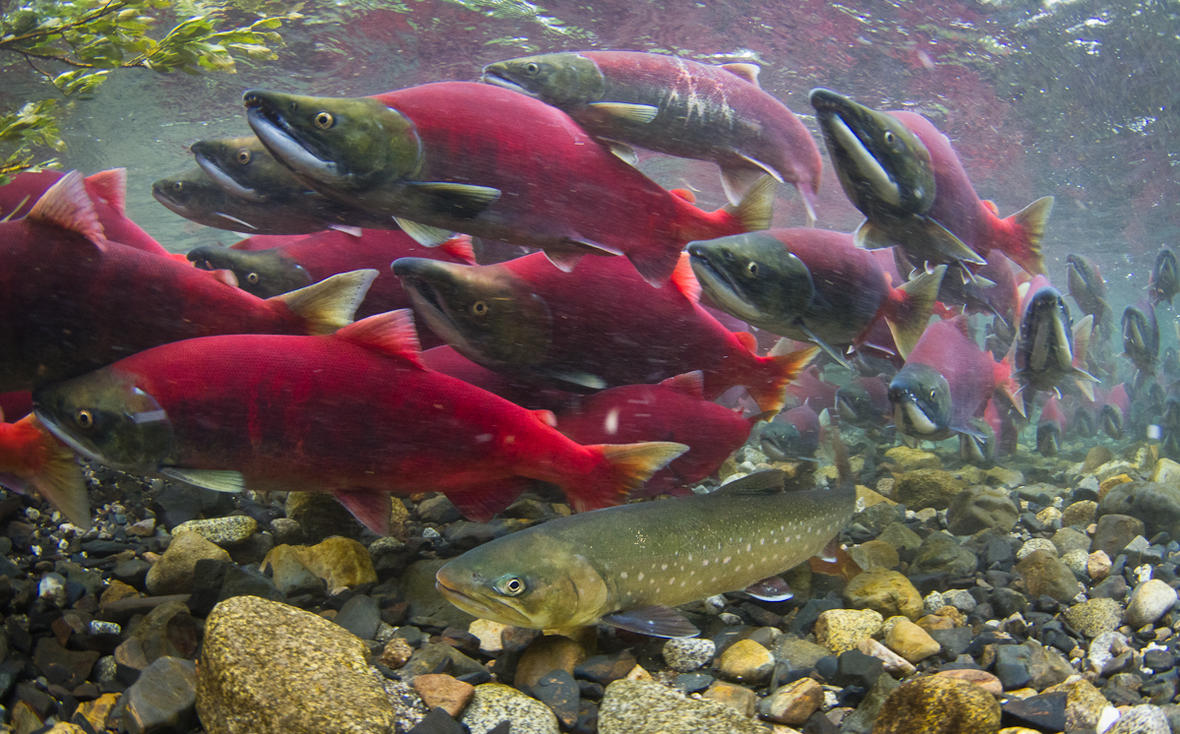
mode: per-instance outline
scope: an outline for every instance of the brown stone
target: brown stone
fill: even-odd
[[[114,603],[127,598],[141,596],[140,592],[133,587],[121,581],[115,579],[110,581],[108,586],[101,595],[99,601],[100,610]]]
[[[805,677],[780,687],[761,701],[759,705],[761,715],[772,721],[793,726],[800,726],[808,720],[823,703],[823,689],[815,680]]]
[[[185,532],[173,537],[168,547],[158,561],[148,570],[144,586],[152,595],[166,595],[191,591],[193,572],[198,561],[208,559],[227,561],[231,560],[228,552],[196,533]]]
[[[519,689],[528,690],[536,686],[541,677],[554,670],[564,670],[572,675],[576,666],[588,657],[586,650],[579,642],[561,635],[550,635],[536,639],[522,654],[517,664],[514,680],[514,685]]]
[[[403,637],[394,637],[387,642],[383,649],[380,660],[383,665],[395,670],[403,667],[413,654],[413,648]]]
[[[475,686],[445,674],[422,674],[417,676],[410,683],[429,708],[441,707],[454,718],[458,718],[473,696]]]
[[[930,636],[926,630],[905,618],[900,618],[889,628],[884,641],[887,646],[911,663],[917,663],[939,652],[941,648],[940,644]]]
[[[751,639],[744,639],[736,642],[725,649],[718,659],[718,666],[725,677],[735,680],[758,684],[766,681],[773,671],[775,662],[773,655],[761,644]]]
[[[715,681],[707,690],[702,693],[703,698],[727,705],[746,716],[753,716],[757,700],[757,694],[752,690],[743,686],[733,684],[722,681]]]
[[[984,670],[974,669],[952,669],[939,671],[936,675],[959,679],[971,683],[996,696],[1003,695],[1003,688],[999,679],[991,673]]]
[[[111,711],[118,702],[121,694],[113,693],[106,693],[94,700],[80,702],[75,712],[75,716],[81,715],[94,731],[102,731],[106,726],[107,719]]]
[[[882,568],[863,571],[847,583],[843,595],[844,601],[854,608],[868,608],[878,611],[884,616],[903,615],[915,620],[921,613],[923,606],[922,596],[908,579],[898,571]]]

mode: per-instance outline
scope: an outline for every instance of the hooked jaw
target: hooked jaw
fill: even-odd
[[[247,110],[247,120],[256,136],[277,159],[297,173],[327,184],[338,183],[347,177],[337,163],[316,146],[315,141],[299,134],[281,110],[281,95],[258,90],[251,90],[244,93],[243,100]],[[287,107],[292,107],[297,104],[292,101]]]

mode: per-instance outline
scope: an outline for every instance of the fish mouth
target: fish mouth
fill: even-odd
[[[247,91],[243,96],[248,122],[255,134],[276,159],[296,173],[320,182],[329,183],[342,181],[345,177],[337,162],[318,146],[315,140],[302,137],[278,110],[278,106],[265,92]]]
[[[467,336],[452,317],[441,293],[429,279],[421,275],[423,269],[437,265],[436,261],[423,258],[406,257],[395,260],[391,266],[394,273],[401,281],[418,316],[441,338],[465,356],[477,362],[486,362],[479,349]]]
[[[483,68],[480,80],[481,82],[520,93],[530,97],[537,98],[537,95],[532,91],[509,78],[489,66]]]
[[[943,431],[936,422],[932,420],[928,414],[920,408],[913,396],[908,394],[899,400],[894,398],[894,422],[900,432],[915,436],[927,437],[939,434]]]
[[[1071,338],[1065,322],[1064,304],[1059,294],[1049,288],[1035,294],[1029,304],[1025,321],[1022,325],[1021,340],[1024,344],[1026,369],[1036,373],[1051,370],[1068,371],[1072,368],[1073,356]]]
[[[441,577],[441,573],[436,573],[435,589],[453,605],[469,614],[521,627],[534,627],[533,623],[516,609],[498,600],[473,596],[448,583]]]
[[[833,156],[842,158],[848,165],[848,170],[855,171],[858,176],[857,186],[871,191],[875,197],[892,206],[899,208],[902,204],[902,192],[897,180],[879,161],[872,151],[871,140],[865,138],[859,130],[860,126],[850,123],[854,110],[852,101],[843,96],[822,88],[817,88],[810,91],[809,100],[817,114],[817,120],[832,150]]]
[[[1049,423],[1044,423],[1038,426],[1036,440],[1038,451],[1042,454],[1048,456],[1056,456],[1060,448],[1060,429],[1055,424]]]
[[[692,242],[687,247],[692,269],[699,283],[713,301],[725,311],[740,319],[752,322],[760,321],[762,315],[757,306],[746,299],[743,290],[727,269],[717,266],[714,262],[714,252],[704,243]]]

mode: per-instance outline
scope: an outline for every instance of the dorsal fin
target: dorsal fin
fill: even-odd
[[[348,325],[336,332],[335,336],[360,346],[377,350],[392,356],[406,359],[419,366],[420,347],[411,312],[408,308],[373,315]]]
[[[999,212],[998,207],[995,202],[991,200],[986,199],[981,201],[987,209],[995,216],[999,216]]]
[[[674,195],[690,203],[695,204],[697,200],[695,194],[690,189],[684,188],[674,188],[669,190],[669,193]]]
[[[551,428],[556,428],[558,424],[556,416],[551,410],[543,409],[538,409],[529,411],[533,416],[546,425]]]
[[[32,207],[26,218],[60,227],[81,234],[101,248],[105,241],[104,231],[95,211],[93,204],[86,191],[82,176],[76,169],[68,173],[51,186]]]
[[[969,323],[964,313],[949,320],[963,335],[969,339],[973,339]]]
[[[671,277],[671,284],[678,290],[691,302],[695,304],[700,302],[701,292],[701,286],[692,269],[690,257],[687,252],[681,252],[676,266]]]
[[[742,331],[744,332],[733,332],[735,336],[745,349],[753,353],[757,351],[757,340],[752,333]]]
[[[465,264],[469,264],[473,265],[477,264],[472,243],[471,235],[459,234],[439,245],[439,249],[456,258],[462,260]]]
[[[721,68],[756,86],[760,86],[759,81],[760,66],[750,62],[735,62],[720,65]]]
[[[85,178],[85,184],[87,191],[93,196],[100,198],[113,208],[121,216],[125,216],[125,207],[127,172],[126,168],[121,167],[98,172]]]
[[[700,370],[693,371],[670,377],[660,382],[660,386],[668,388],[695,398],[704,399],[704,373]]]

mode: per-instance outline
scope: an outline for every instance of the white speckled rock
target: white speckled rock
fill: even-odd
[[[815,625],[815,633],[817,642],[836,654],[855,648],[861,640],[873,636],[881,630],[884,620],[880,613],[870,609],[857,610],[847,609],[826,610],[820,614]]]
[[[493,729],[503,721],[508,720],[513,734],[559,734],[558,718],[549,707],[512,687],[498,683],[485,683],[475,687],[474,695],[462,715],[461,722],[467,726],[472,734],[485,734]]]
[[[1057,548],[1050,539],[1046,538],[1034,537],[1025,542],[1017,552],[1016,556],[1017,560],[1021,560],[1036,550],[1045,550],[1051,552],[1055,557],[1057,554]]]
[[[1131,707],[1123,712],[1111,727],[1104,734],[1171,734],[1171,728],[1167,716],[1159,706],[1145,704]]]
[[[598,734],[721,734],[766,734],[766,727],[729,706],[712,701],[692,699],[668,687],[653,681],[631,680],[612,681],[606,688],[599,711]]]
[[[1177,592],[1164,581],[1157,579],[1151,579],[1137,586],[1133,591],[1125,613],[1125,620],[1133,629],[1156,621],[1174,606],[1177,601]]]
[[[190,520],[176,526],[172,532],[174,536],[186,532],[195,532],[211,542],[220,546],[231,546],[244,542],[257,532],[258,528],[257,520],[247,515],[232,515],[223,517]]]
[[[383,677],[367,663],[368,649],[359,639],[331,621],[298,608],[252,596],[236,596],[219,603],[207,617],[201,655],[197,666],[196,707],[201,723],[209,734],[233,734],[247,731],[257,734],[318,734],[328,731],[355,734],[395,730],[399,723],[413,725],[417,720],[402,721],[386,690]],[[425,715],[425,707],[419,704],[416,720]]]
[[[1087,575],[1087,568],[1090,554],[1086,550],[1075,548],[1064,553],[1061,557],[1062,563],[1073,572],[1075,576],[1084,579]]]
[[[670,668],[679,672],[690,672],[698,669],[709,663],[713,659],[716,649],[714,641],[709,638],[674,638],[667,640],[663,647],[662,654],[665,661]]]

